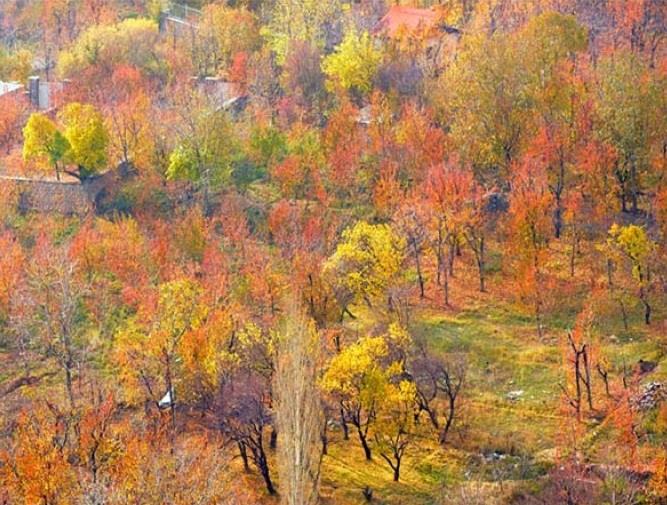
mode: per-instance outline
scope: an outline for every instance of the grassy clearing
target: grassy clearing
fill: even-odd
[[[330,446],[329,454],[324,458],[323,477],[323,490],[324,504],[350,504],[365,503],[362,491],[367,486],[373,490],[374,503],[427,505],[435,504],[444,486],[461,478],[466,456],[463,452],[452,450],[444,450],[436,445],[426,441],[412,448],[405,460],[400,483],[393,482],[391,469],[377,454],[372,461],[365,461],[360,447],[352,437],[348,442],[338,439]]]
[[[326,503],[347,504],[365,503],[361,491],[367,485],[374,490],[375,503],[423,505],[449,502],[440,498],[461,486],[484,486],[499,503],[509,503],[508,490],[534,488],[554,461],[556,440],[563,425],[561,382],[565,381],[563,338],[572,326],[583,303],[583,292],[575,290],[552,307],[544,322],[548,330],[543,338],[538,338],[534,318],[515,305],[500,285],[492,285],[490,294],[477,294],[474,272],[463,270],[453,287],[453,307],[438,306],[438,293],[428,293],[428,299],[413,311],[411,329],[413,336],[426,342],[434,352],[444,354],[465,354],[468,365],[466,386],[459,419],[450,440],[451,445],[444,449],[429,441],[418,441],[405,461],[400,484],[392,482],[390,469],[378,456],[374,462],[365,462],[359,444],[352,436],[348,442],[336,438],[331,445],[330,455],[325,458],[323,472]],[[608,360],[612,374],[617,380],[624,368],[631,370],[640,359],[658,362],[658,367],[646,380],[664,380],[667,376],[667,362],[663,360],[662,330],[658,323],[648,329],[642,322],[640,307],[629,306],[629,330],[625,330],[620,312],[609,302],[596,323],[596,337],[599,351]],[[384,316],[378,308],[355,307],[356,318],[345,325],[354,337],[376,331]],[[613,427],[591,421],[586,428],[586,444],[590,457],[595,458],[599,444],[613,437]],[[523,391],[517,400],[507,398],[510,391]],[[493,462],[488,456],[495,453],[503,458]]]

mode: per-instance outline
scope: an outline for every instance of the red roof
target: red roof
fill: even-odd
[[[436,26],[438,19],[437,13],[431,9],[414,8],[394,5],[389,10],[385,16],[378,22],[373,31],[376,34],[383,33],[390,37],[395,37],[401,29],[411,31],[418,30],[427,30]]]

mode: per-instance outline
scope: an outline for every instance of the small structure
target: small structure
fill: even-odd
[[[372,113],[372,109],[371,105],[366,105],[359,110],[356,119],[357,123],[362,126],[367,127],[371,124],[373,120]]]
[[[31,106],[37,110],[44,111],[56,108],[60,101],[60,97],[65,89],[65,82],[42,82],[39,76],[31,76],[28,80],[28,95]]]
[[[439,14],[433,9],[416,8],[393,5],[385,15],[376,25],[373,30],[373,34],[377,36],[383,36],[394,39],[399,37],[406,33],[422,33],[428,36],[438,36]]]
[[[6,82],[0,81],[0,97],[10,96],[15,95],[19,95],[23,94],[24,90],[24,86],[17,82]]]
[[[230,112],[232,116],[236,117],[245,109],[250,100],[249,95],[239,91],[239,87],[237,84],[218,77],[207,77],[200,79],[194,78],[196,87],[210,99],[215,110],[224,110]]]
[[[158,407],[161,409],[171,408],[175,403],[173,396],[173,387],[172,389],[167,391],[166,393],[158,403]]]
[[[186,36],[194,36],[198,28],[200,20],[203,14],[202,11],[186,5],[171,2],[168,8],[161,12],[158,21],[158,27],[161,34],[172,36],[174,40]]]
[[[372,31],[374,36],[394,41],[407,40],[418,42],[419,46],[423,48],[424,54],[429,65],[434,67],[435,71],[453,59],[457,45],[462,34],[459,29],[444,23],[441,13],[434,8],[427,9],[423,8],[415,8],[395,5],[390,7],[388,12],[381,18]]]

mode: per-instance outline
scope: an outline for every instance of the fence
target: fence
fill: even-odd
[[[169,17],[175,18],[190,22],[195,23],[199,21],[202,15],[202,11],[184,4],[174,3],[176,2],[171,2],[167,11]]]

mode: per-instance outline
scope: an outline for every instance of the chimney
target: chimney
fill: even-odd
[[[37,109],[39,109],[40,102],[39,97],[40,84],[40,80],[39,76],[30,76],[28,80],[28,94],[31,105]]]

